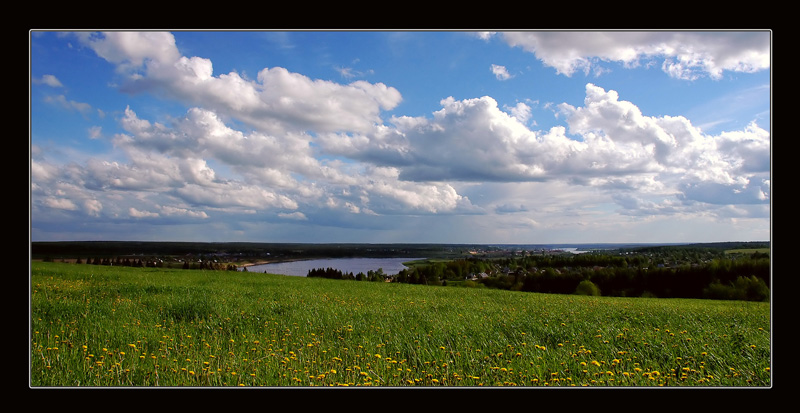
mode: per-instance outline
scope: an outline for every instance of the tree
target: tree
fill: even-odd
[[[601,294],[599,287],[589,280],[582,280],[578,285],[574,293],[580,295],[595,296],[600,296]]]

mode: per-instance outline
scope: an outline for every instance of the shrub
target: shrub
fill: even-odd
[[[588,280],[582,280],[578,285],[574,293],[580,295],[595,296],[600,296],[601,292],[598,286],[592,282]]]

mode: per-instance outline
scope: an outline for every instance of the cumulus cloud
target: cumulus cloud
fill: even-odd
[[[131,207],[130,209],[129,207],[129,213],[130,217],[135,218],[155,218],[159,216],[159,214],[154,212],[146,211],[141,211],[135,208]]]
[[[530,120],[532,116],[531,107],[527,104],[523,102],[518,102],[514,107],[507,108],[508,112],[521,123],[526,124]]]
[[[702,76],[719,79],[725,71],[740,72],[752,72],[770,68],[770,33],[765,31],[737,32],[711,31],[707,32],[621,31],[590,32],[584,31],[532,31],[528,32],[501,32],[503,40],[510,45],[535,54],[545,65],[555,68],[559,74],[571,76],[576,72],[588,73],[601,69],[600,62],[617,62],[630,67],[651,64],[661,59],[661,67],[664,72],[675,78],[692,80]]]
[[[518,182],[561,181],[600,188],[611,193],[618,191],[638,191],[707,202],[694,187],[701,183],[717,189],[713,192],[720,198],[736,202],[767,202],[769,192],[750,181],[769,176],[769,133],[753,123],[744,131],[727,132],[714,136],[704,134],[686,118],[669,116],[656,117],[644,115],[634,103],[620,99],[615,91],[588,84],[583,106],[561,105],[559,109],[569,128],[558,126],[544,132],[534,132],[520,122],[519,107],[510,114],[500,110],[491,97],[460,100],[449,98],[442,100],[442,109],[433,113],[432,117],[397,117],[392,119],[395,128],[380,128],[371,135],[327,135],[320,139],[323,149],[362,161],[396,168],[400,179],[410,181]],[[659,210],[645,203],[632,204],[632,198],[620,195],[614,198],[626,208],[638,206],[640,210]],[[660,210],[666,212],[673,210],[671,206]],[[501,206],[498,211],[509,210]]]
[[[770,134],[753,123],[746,130],[733,132],[726,132],[716,136],[705,135],[685,118],[668,116],[656,117],[644,116],[638,108],[630,102],[620,100],[616,92],[605,90],[589,83],[584,106],[579,108],[563,105],[562,109],[568,116],[567,120],[571,132],[583,136],[585,141],[597,146],[607,146],[616,148],[616,158],[606,157],[605,168],[608,172],[621,171],[620,165],[640,165],[641,172],[657,172],[661,178],[724,185],[732,189],[746,184],[752,176],[769,174],[770,150]],[[620,155],[631,154],[620,159]]]
[[[51,208],[69,210],[76,210],[77,208],[75,204],[71,200],[62,198],[48,197],[50,198],[45,198],[43,202],[47,206]]]
[[[570,218],[577,227],[593,219],[603,201],[613,203],[618,214],[635,217],[686,214],[713,208],[714,213],[737,218],[762,215],[770,201],[770,133],[753,122],[745,129],[708,135],[682,116],[650,116],[612,90],[587,83],[582,105],[561,104],[556,107],[565,125],[538,132],[528,127],[533,120],[530,100],[501,108],[492,96],[458,99],[447,96],[429,116],[393,116],[384,121],[382,112],[394,109],[403,100],[399,91],[385,84],[357,81],[345,84],[311,78],[280,67],[263,68],[253,80],[236,73],[215,74],[210,59],[181,55],[171,34],[155,32],[76,33],[96,54],[116,66],[123,90],[132,93],[147,92],[180,100],[189,107],[182,116],[156,121],[140,116],[128,106],[118,119],[123,131],[111,137],[115,158],[92,157],[84,162],[53,164],[37,146],[32,147],[31,178],[32,211],[41,217],[48,208],[63,214],[81,214],[102,219],[169,219],[173,222],[202,222],[226,213],[245,220],[373,228],[389,225],[373,218],[385,215],[411,215],[498,214],[497,231],[555,227]],[[731,41],[710,33],[625,33],[624,42],[619,33],[502,32],[508,44],[526,49],[563,75],[595,71],[602,62],[620,62],[628,66],[650,64],[658,58],[664,71],[678,78],[719,77],[726,71],[753,71],[769,67],[768,35],[765,55],[762,35],[746,33]],[[90,105],[69,101],[64,95],[51,98],[51,102],[87,113]],[[506,68],[494,64],[491,70],[501,80],[510,78]],[[40,81],[58,88],[56,77],[43,77]],[[101,137],[102,128],[89,129],[90,139]]]
[[[191,105],[197,105],[238,119],[265,132],[274,133],[310,130],[325,132],[348,130],[365,131],[380,121],[380,111],[394,108],[402,99],[398,90],[380,83],[374,84],[364,81],[356,81],[346,85],[324,80],[315,80],[280,67],[266,68],[258,72],[256,80],[245,79],[235,72],[214,76],[212,62],[207,58],[182,56],[177,48],[172,34],[163,32],[111,32],[107,33],[82,33],[79,38],[100,56],[117,66],[118,70],[124,77],[123,90],[133,93],[148,92],[170,96]]]

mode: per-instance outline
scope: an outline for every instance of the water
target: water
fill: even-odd
[[[589,252],[585,250],[579,250],[576,248],[559,248],[562,250],[566,252],[569,252],[573,254],[579,254]]]
[[[265,272],[273,274],[278,274],[296,276],[307,276],[309,270],[321,268],[324,269],[331,268],[356,275],[360,272],[366,274],[371,270],[376,272],[380,267],[386,275],[394,275],[407,268],[401,263],[421,259],[423,258],[342,258],[340,259],[319,259],[284,262],[255,265],[247,267],[248,272]]]

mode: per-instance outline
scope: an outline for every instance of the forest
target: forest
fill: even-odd
[[[771,266],[768,248],[728,252],[720,246],[713,247],[693,246],[675,246],[671,247],[649,247],[577,254],[561,253],[545,253],[495,258],[472,258],[432,261],[423,265],[415,265],[393,276],[383,274],[381,269],[364,274],[345,274],[333,268],[310,270],[308,276],[350,280],[383,281],[416,284],[500,289],[542,293],[596,295],[628,297],[691,298],[758,301],[768,301],[770,297]]]

